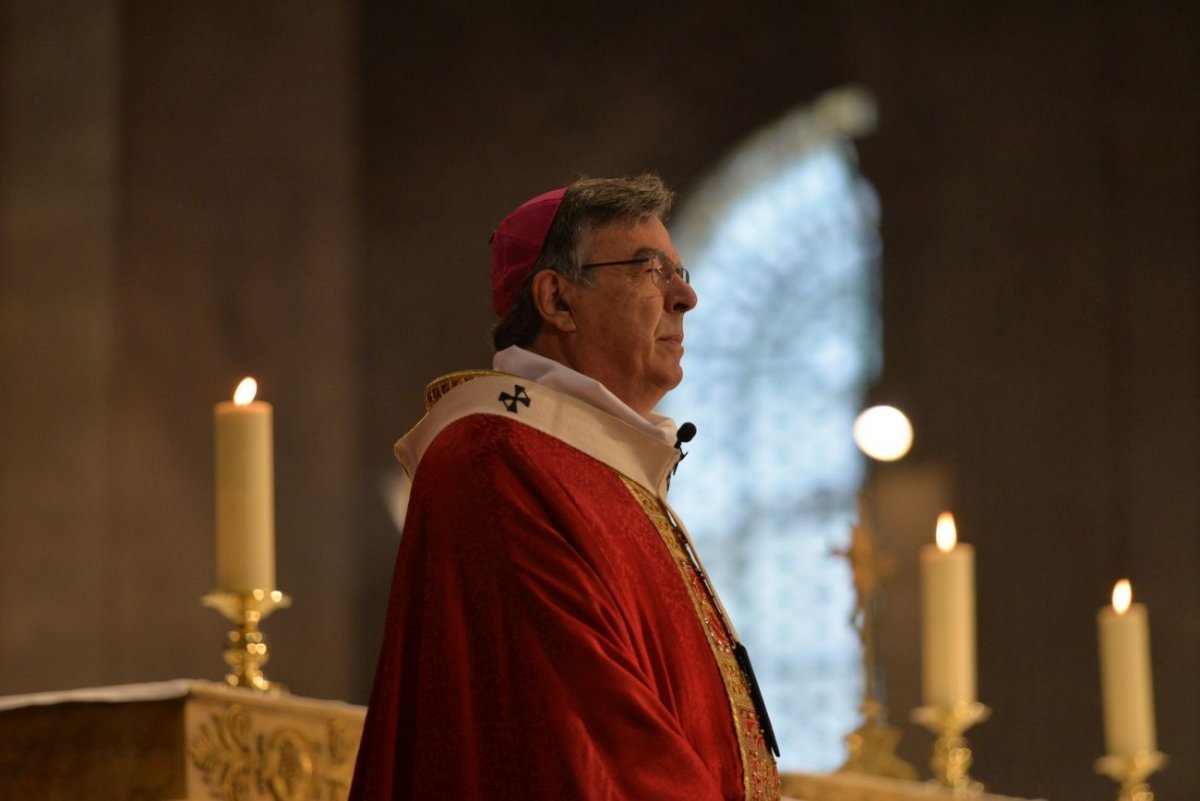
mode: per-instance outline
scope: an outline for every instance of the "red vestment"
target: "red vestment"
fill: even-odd
[[[545,414],[542,429],[598,412],[528,381],[513,388],[513,376],[503,376],[511,390],[493,409],[461,414],[432,434],[418,461],[396,565],[384,638],[350,797],[351,801],[406,799],[670,799],[701,801],[778,796],[778,779],[752,712],[730,694],[717,613],[696,601],[702,585],[680,567],[680,549],[669,547],[650,513],[656,487],[641,487],[593,456],[523,422],[534,407]],[[753,782],[742,771],[751,745]],[[532,405],[514,401],[527,388]]]

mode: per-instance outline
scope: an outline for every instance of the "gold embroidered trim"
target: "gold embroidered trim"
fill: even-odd
[[[781,796],[780,781],[775,761],[767,748],[746,680],[736,660],[728,631],[706,586],[682,542],[683,534],[671,523],[661,502],[644,487],[622,476],[622,480],[651,521],[680,571],[713,654],[725,686],[743,765],[743,785],[747,801],[778,801]]]
[[[486,376],[503,375],[503,373],[490,370],[469,370],[453,372],[439,377],[428,384],[425,390],[425,406],[427,413],[439,399],[451,390],[465,382],[478,377]]]

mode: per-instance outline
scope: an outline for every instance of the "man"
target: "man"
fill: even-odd
[[[427,415],[395,448],[413,482],[392,590],[386,630],[350,799],[777,799],[779,786],[770,731],[735,633],[664,495],[681,454],[675,425],[652,409],[682,379],[683,319],[698,301],[663,223],[673,197],[656,176],[626,179],[585,179],[529,200],[503,221],[492,238],[495,371],[451,374],[427,388]]]

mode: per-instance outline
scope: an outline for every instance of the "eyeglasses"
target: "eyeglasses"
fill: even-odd
[[[591,269],[611,266],[624,265],[646,264],[654,284],[661,289],[666,289],[674,278],[678,276],[684,284],[690,284],[690,272],[681,265],[674,262],[664,254],[656,252],[647,256],[635,258],[595,263],[581,264],[581,269]]]

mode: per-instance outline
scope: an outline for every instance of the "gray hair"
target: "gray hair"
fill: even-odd
[[[542,320],[533,301],[531,286],[534,275],[544,270],[553,270],[574,282],[589,285],[594,281],[592,274],[581,268],[584,257],[582,251],[588,233],[597,227],[615,223],[635,223],[651,218],[665,220],[675,196],[655,174],[645,174],[627,178],[581,178],[568,187],[531,272],[522,285],[510,309],[492,331],[493,346],[497,352],[512,345],[525,347],[532,343],[541,329]]]

